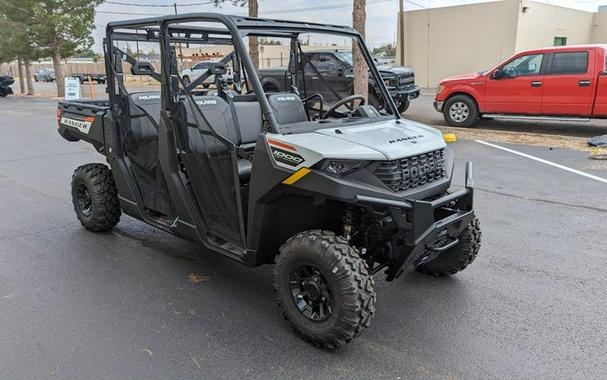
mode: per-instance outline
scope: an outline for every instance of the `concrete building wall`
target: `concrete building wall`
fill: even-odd
[[[594,13],[525,0],[505,0],[487,3],[410,11],[406,11],[405,24],[405,64],[415,69],[417,81],[421,87],[436,87],[441,79],[453,75],[489,69],[493,67],[515,53],[525,50],[553,45],[555,37],[567,37],[567,45],[597,43],[607,43],[607,11]]]
[[[412,11],[406,12],[405,28],[406,32],[405,49],[405,64],[416,69],[416,80],[421,87],[435,87],[442,78],[452,75],[489,69],[514,53],[516,44],[516,31],[519,8],[519,0],[507,0],[496,2]]]
[[[607,8],[605,8],[605,11],[594,14],[593,22],[592,39],[591,43],[600,43],[602,44],[607,43]]]
[[[516,40],[516,50],[517,52],[540,47],[553,46],[555,37],[567,37],[567,45],[586,44],[592,42],[593,23],[594,13],[535,2],[527,1],[521,2],[521,10],[518,20],[518,26]]]

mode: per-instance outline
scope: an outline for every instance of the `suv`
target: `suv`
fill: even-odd
[[[352,75],[353,71],[353,58],[351,50],[318,50],[301,52],[303,70],[303,74],[299,88],[311,93],[320,93],[328,100],[335,100],[336,96],[342,95],[350,92],[353,85]],[[415,74],[412,68],[397,66],[382,65],[378,67],[383,82],[397,106],[399,112],[403,113],[408,109],[411,100],[419,97],[420,89],[415,83]],[[259,73],[264,89],[268,92],[281,92],[288,88],[289,82],[287,76],[288,70],[284,68],[261,69]],[[369,74],[369,103],[375,106],[381,106],[380,102],[382,98],[379,94],[379,83]]]
[[[191,68],[183,70],[181,73],[181,76],[186,84],[190,83],[208,71],[209,67],[215,62],[213,61],[202,61],[194,64]],[[227,66],[227,71],[223,78],[227,83],[231,83],[233,80],[233,76],[231,67]],[[209,86],[213,84],[213,77],[208,77],[202,84],[204,88],[208,88]]]
[[[434,106],[438,112],[442,112],[446,121],[452,126],[470,127],[480,118],[536,119],[562,121],[588,121],[592,118],[607,118],[607,45],[581,45],[536,49],[518,53],[489,71],[446,78],[440,82],[435,99]]]
[[[388,280],[395,280],[404,270],[413,269],[434,276],[450,275],[465,269],[476,257],[480,244],[480,228],[474,212],[471,164],[466,165],[465,187],[449,193],[455,159],[437,130],[401,118],[360,35],[351,27],[268,20],[208,13],[196,13],[109,23],[105,42],[108,101],[62,101],[57,113],[60,134],[68,141],[87,140],[105,157],[110,167],[95,162],[78,167],[72,176],[71,192],[76,215],[84,227],[95,232],[113,229],[123,213],[251,267],[274,263],[274,287],[281,310],[297,334],[317,346],[331,349],[350,342],[368,326],[375,311],[375,276],[383,272]],[[300,42],[308,34],[332,35],[358,44],[385,105],[381,110],[366,104],[364,96],[355,94],[339,99],[327,107],[317,108],[319,93],[301,100],[297,87],[298,65],[291,64],[291,92],[266,94],[242,39],[251,34],[257,36],[281,36],[291,39],[291,59],[297,63]],[[180,43],[230,45],[235,49],[189,84],[179,75],[175,46]],[[142,36],[160,47],[162,65],[159,73],[150,62],[139,61],[118,48],[130,40],[141,41]],[[130,74],[150,76],[160,82],[160,91],[130,92],[124,80],[123,60],[130,64]],[[234,86],[229,88],[225,76],[230,61],[234,70]],[[218,90],[196,90],[210,77]]]

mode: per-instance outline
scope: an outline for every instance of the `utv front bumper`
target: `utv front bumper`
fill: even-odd
[[[402,202],[363,196],[357,196],[357,203],[387,208],[389,212],[390,217],[399,231],[392,241],[393,260],[388,264],[386,272],[388,281],[397,278],[404,270],[432,260],[452,247],[458,244],[458,237],[474,218],[472,165],[469,161],[466,166],[465,188],[430,201],[414,200],[408,200]]]

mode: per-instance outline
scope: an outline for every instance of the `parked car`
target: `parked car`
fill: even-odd
[[[475,124],[478,118],[540,119],[568,121],[587,121],[593,118],[607,118],[607,61],[606,57],[607,45],[581,45],[577,46],[552,47],[532,50],[519,53],[489,71],[450,77],[440,82],[435,99],[434,106],[438,112],[442,112],[447,123],[454,126],[469,127]]]
[[[55,73],[53,69],[46,68],[42,68],[34,74],[34,80],[37,82],[50,82],[55,81]]]
[[[86,74],[73,74],[69,75],[70,77],[77,78],[82,83],[88,83],[89,77],[90,77],[93,82],[97,82],[99,84],[105,84],[106,82],[106,75],[104,74],[88,74],[84,73]]]
[[[181,72],[182,79],[186,85],[190,83],[203,74],[207,72],[211,64],[217,61],[202,61],[193,65],[190,69],[186,69]],[[223,75],[223,79],[230,85],[233,81],[233,73],[232,69],[228,64],[226,74]],[[208,88],[212,84],[214,80],[214,76],[210,76],[204,80],[202,84],[204,88]]]
[[[353,82],[352,76],[353,64],[352,52],[348,50],[319,50],[304,52],[301,59],[305,66],[303,70],[305,83],[299,85],[299,89],[306,89],[307,95],[318,93],[330,102],[336,100],[336,96],[326,84],[328,83],[335,87],[339,96],[344,97],[352,94]],[[408,108],[411,100],[419,97],[420,89],[415,84],[415,75],[413,69],[401,66],[378,65],[381,76],[398,108],[399,112],[404,113]],[[283,92],[289,89],[290,79],[286,76],[287,68],[280,68],[262,69],[259,73],[264,89],[269,92]],[[383,108],[379,103],[380,98],[378,86],[370,74],[369,79],[369,102],[377,108]],[[312,66],[317,70],[307,69]],[[305,64],[310,61],[312,65]]]

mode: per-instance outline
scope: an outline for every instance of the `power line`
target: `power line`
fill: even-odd
[[[145,4],[125,2],[113,1],[104,1],[104,3],[112,4],[117,5],[131,6],[140,7],[148,7],[169,8],[173,8],[175,4]],[[203,2],[189,3],[181,4],[177,4],[178,7],[183,7],[196,6],[213,4],[213,1],[205,1]]]
[[[427,9],[429,8],[420,4],[409,0],[405,0],[405,2],[413,5],[423,9]]]
[[[348,8],[352,6],[352,3],[342,3],[344,4],[319,6],[300,8],[285,10],[287,9],[277,10],[271,10],[259,12],[263,14],[274,14],[297,13],[321,10],[326,10],[344,8]],[[171,8],[175,5],[155,4],[149,4],[133,3],[114,1],[105,1],[104,3],[116,5],[159,8]],[[113,14],[145,15],[154,15],[159,16],[164,14],[150,13],[124,12],[108,11],[97,11],[98,13]],[[209,5],[215,2],[211,0],[203,2],[182,4],[177,4],[178,7],[187,6]],[[369,1],[366,5],[371,5],[390,2],[394,0],[378,0],[374,1]],[[418,6],[417,4],[413,4]]]

